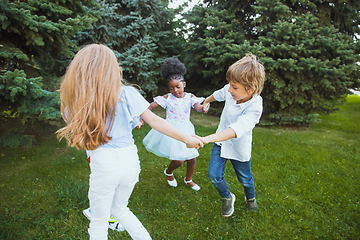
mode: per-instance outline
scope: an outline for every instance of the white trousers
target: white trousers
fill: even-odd
[[[146,240],[151,238],[148,232],[134,214],[130,210],[127,205],[135,184],[139,181],[140,165],[136,145],[128,147],[115,149],[109,148],[101,148],[93,151],[89,151],[90,159],[90,168],[89,191],[88,195],[90,204],[91,214],[90,226],[88,230],[91,240],[106,240],[108,236],[108,220],[110,215],[112,216],[122,224],[133,239]]]

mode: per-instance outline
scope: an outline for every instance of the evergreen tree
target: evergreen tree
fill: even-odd
[[[54,2],[42,0],[26,1],[12,1],[6,0],[0,2],[1,18],[0,42],[2,51],[0,57],[2,69],[10,70],[19,69],[24,69],[27,74],[36,75],[37,66],[35,66],[37,60],[46,59],[49,55],[55,59],[64,56],[70,58],[78,48],[70,40],[78,30],[87,28],[96,19],[90,16],[84,9],[82,2],[89,4],[94,4],[92,0],[82,1],[70,0],[66,1]]]
[[[326,26],[332,25],[342,33],[347,34],[353,37],[360,33],[360,17],[359,13],[360,5],[360,1],[346,0],[335,0],[325,1],[321,0],[301,1],[292,1],[276,0],[272,1],[268,0],[258,0],[256,6],[254,3],[253,8],[256,10],[255,13],[257,17],[253,23],[260,28],[262,32],[267,32],[266,30],[267,26],[271,26],[277,22],[286,19],[289,17],[293,17],[300,16],[309,12],[319,19],[319,25]]]
[[[94,42],[103,43],[113,49],[123,69],[125,79],[133,84],[138,84],[147,95],[147,99],[152,102],[152,91],[157,90],[160,73],[160,67],[166,58],[173,55],[181,53],[181,37],[177,36],[174,30],[178,27],[178,23],[173,21],[176,12],[166,7],[167,2],[163,2],[159,0],[151,0],[141,1],[135,0],[129,1],[121,0],[113,1],[97,0],[102,13],[98,22],[94,23],[92,28],[79,32],[76,39],[78,45],[83,45]]]
[[[53,62],[62,57],[71,57],[76,47],[70,40],[78,30],[88,27],[95,19],[85,11],[82,2],[89,5],[94,4],[91,0],[79,2],[75,0],[65,1],[47,1],[43,0],[25,1],[13,1],[5,0],[0,2],[1,21],[0,38],[0,66],[2,70],[0,74],[0,146],[16,146],[20,144],[29,145],[32,137],[24,136],[25,130],[39,122],[43,123],[51,119],[59,119],[60,115],[57,98],[55,93],[43,89],[42,78],[39,74],[41,70],[40,62]]]
[[[194,33],[190,36],[188,65],[195,69],[200,69],[203,79],[211,78],[212,90],[226,83],[225,74],[228,67],[247,52],[251,52],[259,57],[264,64],[266,71],[266,80],[263,93],[264,101],[264,118],[278,123],[307,123],[313,121],[317,113],[328,113],[334,111],[344,100],[349,88],[356,88],[360,86],[358,60],[359,62],[359,45],[355,35],[359,33],[360,7],[358,2],[348,0],[340,1],[323,1],[319,0],[303,1],[270,0],[250,1],[246,0],[230,1],[219,1],[205,0],[206,8],[203,4],[196,8],[186,17],[194,26]],[[344,25],[343,20],[349,22]]]
[[[242,30],[242,23],[235,17],[236,13],[232,11],[227,11],[229,5],[225,4],[226,9],[218,10],[219,6],[217,5],[213,8],[202,8],[195,6],[191,13],[185,15],[188,20],[193,23],[194,28],[192,33],[189,38],[189,48],[186,60],[186,64],[191,69],[195,69],[195,74],[203,74],[204,81],[198,84],[201,86],[208,86],[214,88],[224,83],[225,79],[224,78],[226,70],[235,60],[240,58],[250,51],[256,54],[256,53],[261,54],[260,48],[257,46],[251,46],[249,41],[246,40],[246,36]],[[201,78],[200,76],[192,78]]]
[[[320,26],[318,18],[309,13],[274,24],[271,31],[264,36],[259,38],[259,40],[265,48],[265,54],[268,58],[264,60],[264,64],[267,71],[267,82],[262,95],[266,98],[265,109],[267,114],[274,113],[270,117],[274,120],[286,123],[302,122],[305,118],[296,118],[299,116],[311,116],[320,113],[330,113],[337,109],[344,101],[349,88],[357,81],[356,77],[359,69],[356,61],[358,58],[355,52],[356,47],[352,39],[349,35],[340,33],[336,28],[331,25],[327,26]]]

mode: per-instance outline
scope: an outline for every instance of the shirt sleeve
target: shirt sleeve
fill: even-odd
[[[213,98],[214,96],[215,100],[220,102],[221,101],[225,101],[226,99],[226,94],[228,94],[228,91],[230,84],[226,84],[224,87],[218,90],[213,93]]]
[[[167,104],[167,99],[163,96],[158,96],[154,98],[154,101],[160,105],[158,106],[160,106],[165,109]]]
[[[247,109],[246,109],[242,115],[240,115],[235,123],[229,125],[229,127],[233,129],[234,130],[236,134],[236,138],[240,138],[241,137],[246,133],[252,130],[259,121],[262,114],[262,98],[259,99],[259,100]]]
[[[194,106],[194,104],[199,103],[201,104],[205,99],[204,97],[200,97],[192,96],[190,100],[191,100],[191,106]]]
[[[121,94],[121,96],[119,100],[126,104],[127,111],[125,112],[125,116],[128,122],[131,123],[133,128],[135,128],[139,123],[140,116],[149,106],[150,105],[144,97],[140,94],[138,90],[132,87],[128,86],[124,86],[122,90],[124,91],[124,94]]]

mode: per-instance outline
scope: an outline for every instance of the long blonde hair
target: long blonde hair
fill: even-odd
[[[64,119],[67,125],[57,131],[57,135],[61,140],[64,136],[68,141],[68,145],[80,149],[94,150],[99,146],[106,143],[112,139],[108,135],[111,130],[115,116],[115,108],[122,85],[122,71],[112,50],[104,45],[98,44],[90,44],[81,49],[74,57],[67,70],[60,88],[61,112]],[[106,125],[107,118],[109,122],[108,129]]]

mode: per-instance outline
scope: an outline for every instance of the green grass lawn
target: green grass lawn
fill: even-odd
[[[226,168],[226,178],[230,189],[237,197],[234,214],[229,219],[221,216],[221,202],[218,194],[207,178],[207,168],[212,146],[209,144],[199,150],[199,155],[193,180],[202,187],[197,193],[183,183],[186,172],[186,164],[174,172],[179,184],[178,188],[173,188],[168,185],[163,171],[169,163],[168,159],[158,157],[146,151],[141,141],[150,129],[148,125],[133,132],[139,151],[142,169],[139,182],[136,186],[130,200],[129,207],[146,227],[153,239],[227,239],[360,239],[360,158],[359,153],[360,139],[360,97],[351,94],[346,105],[339,111],[331,115],[321,116],[322,122],[306,128],[297,129],[277,127],[255,127],[253,135],[253,150],[252,167],[255,183],[259,212],[253,213],[246,209],[242,187],[238,182],[230,164]],[[89,221],[82,214],[82,210],[88,207],[87,197],[89,168],[85,152],[67,147],[66,141],[58,142],[54,133],[51,132],[40,136],[32,148],[0,149],[0,239],[88,239],[87,229]],[[203,136],[215,132],[219,118],[205,115],[193,111],[192,118],[197,134]],[[131,239],[127,232],[116,232],[109,230],[109,239]]]

